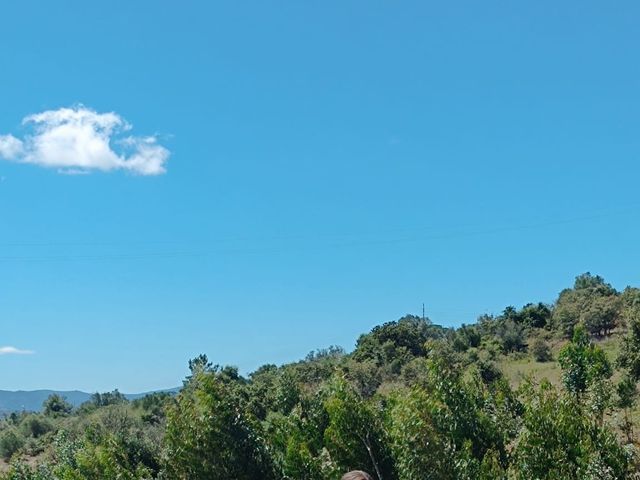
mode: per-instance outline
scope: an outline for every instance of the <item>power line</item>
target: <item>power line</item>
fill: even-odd
[[[389,238],[365,238],[372,235],[385,235],[384,231],[366,234],[326,235],[305,236],[301,235],[266,237],[223,238],[185,241],[175,240],[124,241],[68,242],[0,242],[0,248],[35,248],[46,247],[50,248],[79,247],[132,247],[169,245],[178,246],[186,246],[185,250],[169,251],[118,253],[73,253],[0,255],[0,261],[35,261],[98,260],[126,260],[192,257],[199,257],[215,254],[258,254],[303,251],[315,251],[325,249],[391,245],[415,242],[460,238],[533,229],[539,229],[595,220],[614,216],[636,214],[636,208],[605,212],[568,218],[553,219],[523,224],[494,226],[486,228],[465,228],[439,232],[433,226],[404,231],[407,235]],[[226,244],[267,242],[271,241],[284,242],[292,240],[303,240],[312,241],[322,239],[322,244],[273,245],[269,246],[260,245],[236,246]],[[418,233],[430,230],[436,232],[428,235],[422,235]],[[395,232],[403,231],[395,228]],[[218,248],[210,248],[216,244]]]

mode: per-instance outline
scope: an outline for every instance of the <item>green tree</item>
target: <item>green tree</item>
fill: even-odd
[[[629,312],[630,316],[629,321],[629,329],[627,333],[623,338],[620,353],[616,361],[617,365],[626,371],[626,374],[617,386],[618,404],[617,406],[623,410],[624,414],[622,429],[626,436],[629,443],[633,442],[633,423],[630,411],[635,405],[637,401],[637,383],[640,378],[640,308],[639,310],[640,303],[635,302],[636,293],[634,290],[633,295],[634,301],[628,304]],[[630,292],[627,289],[625,293]]]
[[[616,389],[617,393],[617,399],[616,406],[623,410],[623,421],[621,428],[626,437],[628,443],[632,444],[634,440],[633,421],[632,423],[631,411],[636,404],[638,395],[636,383],[636,380],[626,375],[617,385]]]
[[[0,432],[0,455],[6,460],[8,460],[25,445],[25,441],[23,437],[14,427],[8,428]]]
[[[540,302],[536,304],[530,303],[524,306],[518,313],[517,318],[519,322],[530,328],[546,328],[549,324],[552,314],[551,309],[543,303]]]
[[[609,335],[618,323],[621,311],[620,300],[615,296],[610,296],[606,297],[597,297],[591,300],[585,307],[581,313],[580,317],[586,328],[592,335],[603,336]]]
[[[574,396],[559,393],[547,381],[538,388],[531,384],[526,384],[523,389],[525,412],[523,418],[523,427],[516,441],[509,478],[520,480],[538,479],[543,480],[581,480],[589,478],[626,478],[629,471],[628,457],[617,441],[614,434],[601,427],[583,413],[583,407]],[[591,477],[594,471],[609,471],[612,477]]]
[[[143,461],[144,457],[139,450],[140,446],[135,437],[121,436],[98,428],[92,427],[74,452],[72,461],[58,466],[54,470],[57,478],[69,480],[119,479],[126,480],[146,480],[153,477],[154,471]]]
[[[452,345],[455,350],[460,352],[468,350],[470,348],[476,348],[480,345],[482,338],[479,329],[474,325],[463,325],[452,333]]]
[[[190,371],[192,375],[200,373],[208,372],[212,370],[212,363],[210,363],[206,354],[201,354],[196,357],[189,360],[188,365]]]
[[[629,329],[622,342],[620,354],[617,359],[617,365],[627,371],[630,377],[636,381],[640,380],[640,316],[636,316],[630,321]]]
[[[500,465],[506,462],[507,456],[506,446],[515,433],[515,418],[519,409],[518,402],[505,380],[490,367],[491,374],[481,378],[480,372],[466,380],[461,369],[452,366],[443,358],[434,357],[429,361],[427,377],[422,385],[417,385],[408,393],[399,392],[392,396],[388,428],[397,472],[400,479],[437,479],[482,478],[482,472],[496,471],[489,457],[497,458]]]
[[[589,387],[597,381],[610,378],[612,374],[611,366],[604,351],[599,347],[592,343],[584,327],[579,326],[575,329],[572,341],[563,347],[558,356],[558,360],[563,371],[562,379],[567,390],[580,399]]]
[[[183,480],[212,478],[246,480],[258,478],[265,479],[273,478],[273,470],[270,459],[267,454],[259,423],[247,413],[246,399],[236,383],[217,372],[205,372],[199,371],[194,374],[188,384],[168,407],[165,440],[164,469],[169,478]]]
[[[28,463],[21,460],[11,462],[9,469],[2,478],[4,480],[58,480],[54,475],[49,466],[45,463],[32,468]]]
[[[540,337],[536,337],[533,341],[530,348],[531,353],[534,359],[538,362],[549,362],[552,358],[551,350],[548,343],[544,339]]]
[[[522,350],[525,346],[525,335],[523,327],[512,319],[508,318],[508,319],[499,321],[499,324],[497,330],[497,337],[501,340],[503,352],[508,353]]]
[[[605,282],[604,278],[598,275],[593,275],[589,272],[587,272],[576,276],[574,284],[574,290],[590,290],[595,291],[607,296],[616,294],[615,289],[609,284]]]
[[[44,415],[55,418],[68,415],[72,412],[73,408],[71,404],[66,401],[66,398],[61,396],[57,394],[52,394],[43,402],[43,411]]]
[[[456,469],[451,457],[455,448],[447,437],[439,429],[433,415],[441,406],[436,399],[423,389],[415,387],[409,394],[396,396],[392,404],[390,419],[389,433],[392,440],[393,453],[399,480],[408,480],[421,479],[428,480],[447,480],[456,478]]]
[[[579,323],[585,324],[592,333],[601,335],[609,333],[617,323],[620,316],[622,304],[618,300],[618,292],[601,277],[586,273],[576,277],[573,289],[564,289],[559,296],[554,309],[552,319],[554,324],[566,337],[571,338],[575,326]]]
[[[271,412],[265,423],[265,434],[269,444],[269,448],[282,478],[305,480],[321,480],[338,477],[340,471],[324,445],[324,432],[328,425],[328,419],[321,396],[315,395],[297,405],[287,417],[279,412]]]
[[[50,431],[54,428],[52,421],[38,414],[29,414],[23,418],[20,424],[20,429],[25,436],[36,438],[40,437]]]
[[[115,391],[102,393],[98,392],[92,394],[90,402],[99,407],[104,407],[110,405],[117,405],[127,403],[128,401],[126,397],[116,389]]]
[[[375,404],[369,403],[362,399],[354,390],[344,378],[336,378],[332,384],[324,404],[328,415],[329,423],[324,433],[325,443],[332,457],[344,470],[361,469],[376,472],[378,480],[388,479],[392,475],[389,463],[388,453],[385,448],[384,433],[381,422],[381,416],[375,409]]]
[[[440,326],[432,324],[429,320],[412,315],[408,315],[395,322],[388,322],[380,326],[376,326],[370,333],[360,336],[353,356],[355,360],[360,361],[369,359],[375,361],[379,365],[387,365],[393,374],[399,373],[402,366],[415,357],[425,355],[425,344],[429,339],[444,338],[449,331]]]

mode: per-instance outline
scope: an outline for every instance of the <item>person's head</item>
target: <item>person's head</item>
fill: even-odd
[[[373,480],[373,479],[370,475],[363,471],[352,471],[343,475],[341,480]]]

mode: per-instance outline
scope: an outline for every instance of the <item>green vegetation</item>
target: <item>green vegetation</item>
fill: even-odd
[[[204,354],[188,362],[191,371],[178,395],[155,394],[130,402],[117,391],[94,395],[90,401],[73,410],[64,398],[53,395],[45,402],[41,413],[13,413],[0,424],[0,454],[7,461],[0,480],[166,479],[177,480],[220,479],[293,479],[308,480],[339,479],[342,473],[354,469],[366,470],[379,480],[464,479],[614,479],[637,478],[640,464],[635,433],[638,420],[637,383],[640,379],[640,291],[630,287],[619,293],[600,277],[587,274],[578,276],[573,287],[562,291],[554,304],[531,303],[520,308],[508,307],[498,316],[481,316],[476,324],[449,329],[412,315],[379,326],[359,338],[352,354],[336,346],[310,353],[304,360],[283,366],[265,365],[245,378],[235,368],[212,365]]]

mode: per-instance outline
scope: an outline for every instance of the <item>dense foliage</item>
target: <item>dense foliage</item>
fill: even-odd
[[[464,479],[613,479],[638,478],[635,430],[637,383],[640,378],[640,291],[630,287],[619,293],[599,276],[578,275],[573,287],[562,291],[554,304],[530,303],[521,308],[507,307],[499,316],[482,315],[475,324],[452,329],[432,324],[429,320],[412,315],[381,325],[359,338],[352,354],[335,346],[309,354],[303,361],[282,366],[265,365],[245,378],[235,368],[213,366],[204,354],[188,362],[191,371],[178,395],[154,394],[129,403],[118,391],[93,395],[92,400],[74,409],[60,396],[49,397],[40,413],[14,413],[3,419],[0,431],[0,454],[7,461],[3,480],[165,479],[178,480],[219,479],[291,479],[308,480],[337,479],[349,469],[366,470],[379,480]],[[532,376],[513,383],[499,367],[526,358],[531,364],[559,364],[563,374],[556,383]],[[600,346],[613,335],[621,350],[612,355]]]

